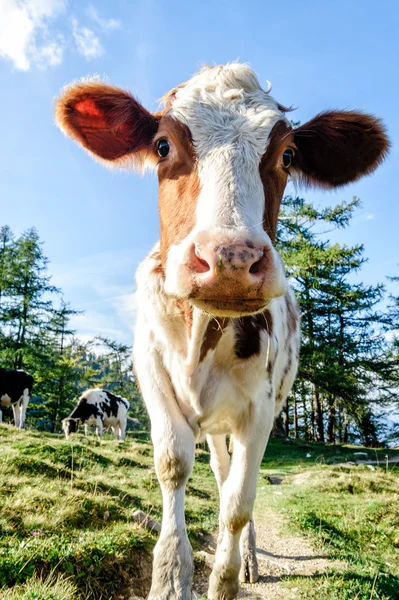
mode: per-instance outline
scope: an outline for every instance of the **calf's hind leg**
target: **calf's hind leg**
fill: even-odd
[[[258,563],[256,553],[256,536],[252,517],[242,530],[240,541],[241,567],[239,577],[241,582],[257,583],[259,577],[258,572]],[[206,437],[211,453],[211,459],[210,464],[215,476],[218,486],[220,498],[221,498],[223,484],[228,477],[230,466],[230,457],[226,447],[226,435],[215,435]],[[219,532],[218,539],[220,542],[223,538],[223,532],[224,526],[221,516],[219,516]]]
[[[259,578],[258,562],[256,554],[256,534],[253,519],[251,518],[245,526],[242,531],[240,539],[240,543],[241,565],[239,577],[240,582],[245,583],[256,583]]]
[[[244,432],[237,431],[234,435],[234,445],[232,461],[229,474],[222,487],[221,502],[221,520],[223,524],[223,534],[219,540],[215,558],[215,562],[210,578],[208,594],[209,600],[232,600],[237,597],[239,586],[239,576],[241,568],[240,543],[242,532],[251,517],[256,493],[256,485],[259,468],[271,430],[274,412],[271,406],[263,406],[259,413],[254,416],[252,425],[248,426]]]

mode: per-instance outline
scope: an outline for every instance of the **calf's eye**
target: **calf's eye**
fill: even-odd
[[[169,142],[165,139],[162,139],[157,142],[157,150],[158,154],[161,158],[165,158],[168,155],[170,148]]]
[[[292,149],[288,149],[284,151],[282,157],[282,161],[283,167],[287,169],[291,166],[293,161],[294,153]]]

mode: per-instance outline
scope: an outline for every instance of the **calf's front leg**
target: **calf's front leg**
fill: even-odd
[[[223,526],[223,532],[219,539],[215,558],[215,562],[210,578],[208,594],[209,600],[232,600],[237,597],[239,586],[239,577],[241,566],[240,541],[243,531],[251,517],[256,493],[257,476],[272,426],[274,411],[271,403],[254,415],[253,422],[246,427],[245,431],[238,431],[234,433],[234,446],[231,467],[228,475],[222,486],[220,515]],[[245,548],[247,534],[252,533],[250,529],[244,531],[243,543]],[[256,576],[255,569],[252,577]]]
[[[187,535],[184,511],[185,487],[193,466],[195,445],[194,434],[179,409],[171,387],[170,381],[156,352],[145,361],[136,356],[135,365],[141,388],[151,420],[151,434],[154,447],[155,468],[162,492],[163,506],[162,526],[160,536],[154,550],[152,582],[149,600],[191,600],[193,569],[192,551]]]

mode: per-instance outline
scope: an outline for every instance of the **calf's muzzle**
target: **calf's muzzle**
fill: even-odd
[[[226,240],[209,240],[205,242],[201,241],[192,243],[186,265],[191,275],[192,285],[189,297],[193,304],[215,315],[232,316],[239,316],[256,313],[267,306],[269,299],[284,292],[283,288],[276,291],[276,279],[280,279],[274,253],[271,245],[256,244],[250,240],[238,240],[231,244]]]

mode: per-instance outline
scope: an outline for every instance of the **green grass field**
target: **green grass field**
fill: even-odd
[[[132,594],[146,595],[150,581],[150,553],[157,537],[136,524],[131,515],[139,508],[157,519],[161,518],[161,498],[152,464],[152,448],[146,435],[137,434],[122,445],[109,439],[99,444],[94,438],[74,437],[67,441],[60,436],[17,430],[9,426],[0,425],[0,599],[11,600],[108,600]],[[299,588],[298,598],[318,598],[326,592],[332,600],[399,599],[399,466],[385,466],[385,450],[367,452],[382,463],[374,472],[365,467],[341,466],[360,448],[327,446],[307,443],[271,440],[260,476],[259,501],[289,516],[290,527],[309,536],[311,540],[347,565],[345,571],[303,581],[287,577],[284,585]],[[209,456],[205,449],[199,447],[194,473],[188,484],[186,511],[189,536],[195,550],[200,549],[203,536],[216,530],[218,505],[217,488],[209,467]],[[266,485],[265,474],[280,474],[284,478],[283,497],[272,494],[274,486]],[[310,474],[300,486],[293,484],[294,476],[305,471]]]

